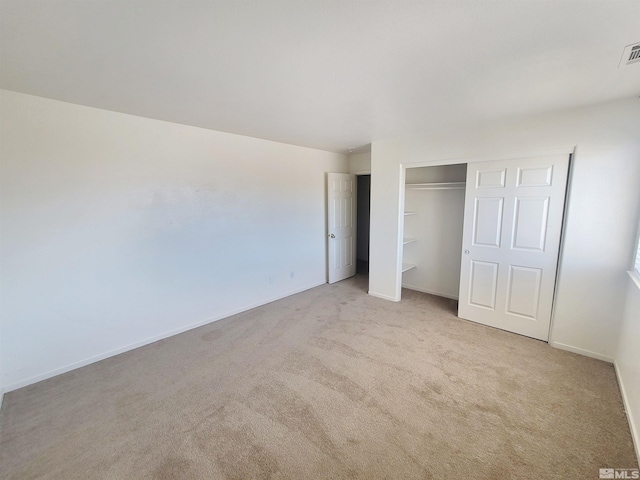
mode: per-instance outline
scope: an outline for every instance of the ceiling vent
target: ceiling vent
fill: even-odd
[[[632,44],[625,47],[619,66],[620,67],[640,62],[640,43],[635,43],[637,44]]]

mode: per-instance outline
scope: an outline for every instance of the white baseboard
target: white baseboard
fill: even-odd
[[[424,293],[451,299],[453,300],[457,300],[459,299],[458,295],[453,295],[446,293],[439,292],[431,290],[415,287],[407,284],[403,284],[402,287],[411,290],[418,291]]]
[[[557,342],[550,340],[549,343],[552,347],[589,357],[604,361],[608,363],[614,363],[614,359],[608,356],[586,350],[576,347]]]
[[[115,349],[52,370],[5,386],[1,387],[2,394],[30,385],[99,361],[155,342],[208,324],[273,302],[327,283],[324,281],[319,283],[315,283],[263,301],[242,308],[227,312],[207,320],[198,322],[176,329]]]
[[[400,300],[384,294],[377,293],[372,291],[368,291],[368,293],[369,295],[374,297],[379,298],[390,301],[397,302]]]
[[[640,431],[636,428],[636,424],[631,407],[630,401],[626,393],[624,380],[620,373],[617,363],[614,361],[614,367],[622,398],[634,445],[637,459],[640,467]]]

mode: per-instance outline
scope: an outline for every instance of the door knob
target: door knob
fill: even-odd
[[[470,251],[469,250],[465,250],[464,253],[465,255],[469,255],[470,253]]]
[[[335,236],[332,232],[329,236],[331,238],[335,238]]]

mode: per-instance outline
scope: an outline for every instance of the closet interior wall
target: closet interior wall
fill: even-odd
[[[416,265],[403,273],[402,287],[449,298],[457,299],[459,288],[465,190],[466,164],[408,168],[406,170],[403,264]]]

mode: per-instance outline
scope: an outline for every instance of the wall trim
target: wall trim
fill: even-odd
[[[369,289],[368,294],[369,295],[378,298],[386,300],[395,302],[399,302],[401,300],[384,294],[374,292],[370,290]]]
[[[603,361],[609,363],[614,364],[614,359],[608,356],[598,353],[576,347],[551,340],[547,343],[549,343],[552,347],[567,351],[585,356]]]
[[[635,448],[636,456],[640,467],[640,432],[635,427],[636,424],[634,420],[633,413],[631,409],[631,405],[626,393],[625,384],[621,375],[617,362],[614,361],[614,368],[622,398],[624,407],[629,425],[630,430],[633,443]]]
[[[117,348],[53,370],[7,385],[0,387],[2,394],[15,390],[91,364],[105,359],[155,342],[214,322],[270,303],[307,290],[326,284],[326,281],[322,281],[282,294],[254,304],[224,313],[213,318],[198,322],[135,342],[125,346]]]

